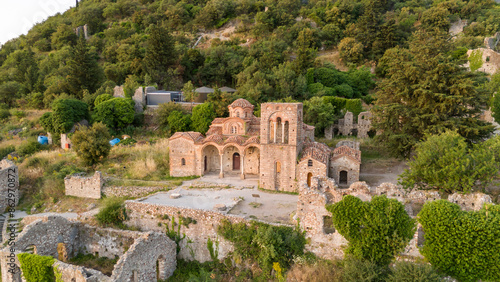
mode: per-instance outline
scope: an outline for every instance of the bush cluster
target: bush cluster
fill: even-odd
[[[54,270],[52,266],[54,262],[54,258],[47,256],[41,256],[33,254],[27,253],[22,253],[17,255],[20,263],[23,275],[27,282],[38,282],[55,281]]]
[[[500,281],[500,206],[496,205],[487,206],[478,211],[462,211],[458,205],[444,200],[437,200],[425,204],[418,216],[419,220],[425,232],[425,242],[421,252],[434,267],[461,281]]]
[[[287,269],[290,267],[293,258],[297,256],[303,255],[306,242],[304,235],[300,230],[289,227],[281,226],[274,226],[263,223],[252,221],[250,225],[243,223],[233,224],[227,220],[220,223],[218,233],[226,239],[234,243],[235,249],[234,254],[243,260],[249,259],[258,263],[264,272],[269,274],[273,268],[273,263],[278,262],[282,269]]]
[[[104,200],[104,205],[96,215],[95,217],[100,224],[106,226],[112,226],[123,227],[123,222],[127,217],[123,199],[119,198],[108,198]]]

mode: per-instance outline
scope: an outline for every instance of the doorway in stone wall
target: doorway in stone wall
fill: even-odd
[[[312,173],[308,173],[307,176],[307,183],[308,187],[312,187],[311,186]]]
[[[207,170],[207,166],[208,168],[207,163],[207,156],[204,156],[204,172],[208,171]]]
[[[239,153],[234,153],[233,156],[233,170],[240,170],[240,157]]]
[[[346,171],[340,171],[339,178],[339,184],[342,185],[347,185],[348,179],[348,172]]]

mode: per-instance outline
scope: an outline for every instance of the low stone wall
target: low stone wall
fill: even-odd
[[[207,245],[208,238],[215,242],[219,240],[219,259],[225,258],[233,249],[232,243],[217,235],[217,227],[222,220],[226,219],[234,223],[241,222],[246,222],[245,218],[231,215],[225,215],[218,212],[160,205],[135,201],[126,201],[125,205],[128,217],[126,224],[145,230],[151,230],[165,233],[167,225],[170,229],[172,225],[172,218],[178,224],[180,216],[192,221],[188,226],[181,225],[180,230],[180,235],[185,234],[185,238],[180,243],[181,250],[178,257],[188,260],[196,260],[202,262],[211,260]],[[174,229],[177,230],[177,225]]]
[[[165,191],[169,189],[165,187],[153,187],[131,186],[110,186],[103,188],[103,193],[108,197],[132,197],[136,198],[143,197],[149,194],[160,191]]]
[[[65,177],[64,181],[65,185],[65,194],[68,196],[73,196],[86,198],[101,199],[101,192],[104,182],[101,172],[96,171],[93,177],[85,177],[78,175],[74,175]]]
[[[18,204],[20,195],[19,188],[19,174],[18,167],[12,162],[5,159],[0,161],[0,210],[2,214],[8,207],[14,208]]]
[[[52,266],[61,274],[62,281],[81,282],[108,282],[112,281],[111,278],[96,270],[74,265],[68,264],[57,260]]]

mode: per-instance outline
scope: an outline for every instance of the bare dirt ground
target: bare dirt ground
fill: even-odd
[[[407,162],[392,158],[390,159],[380,159],[365,161],[361,164],[360,175],[360,181],[365,181],[369,186],[374,187],[378,186],[385,182],[389,182],[397,185],[399,175],[408,167],[405,163]]]
[[[272,223],[293,224],[292,219],[297,207],[298,196],[280,193],[265,192],[257,189],[258,179],[254,178],[242,180],[237,176],[227,176],[220,180],[217,175],[208,175],[198,179],[184,182],[182,186],[167,192],[162,192],[138,200],[144,202],[172,206],[209,210],[214,210],[214,206],[218,204],[224,204],[228,209],[221,212],[240,216],[251,219],[257,219]],[[170,197],[173,194],[180,194],[181,198],[173,199]]]

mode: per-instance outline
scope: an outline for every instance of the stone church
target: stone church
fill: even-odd
[[[333,178],[341,186],[347,186],[359,180],[359,172],[361,161],[361,153],[359,149],[359,143],[350,141],[339,142],[336,148],[332,149],[325,145],[314,141],[314,127],[303,123],[303,103],[265,103],[261,105],[261,118],[253,115],[254,106],[245,99],[238,99],[229,106],[230,118],[215,118],[205,136],[198,132],[177,132],[169,140],[170,168],[170,175],[176,177],[196,175],[217,174],[222,178],[230,175],[244,178],[258,178],[260,187],[270,190],[289,191],[297,191],[300,182],[307,182],[310,186],[311,178],[320,176]]]

